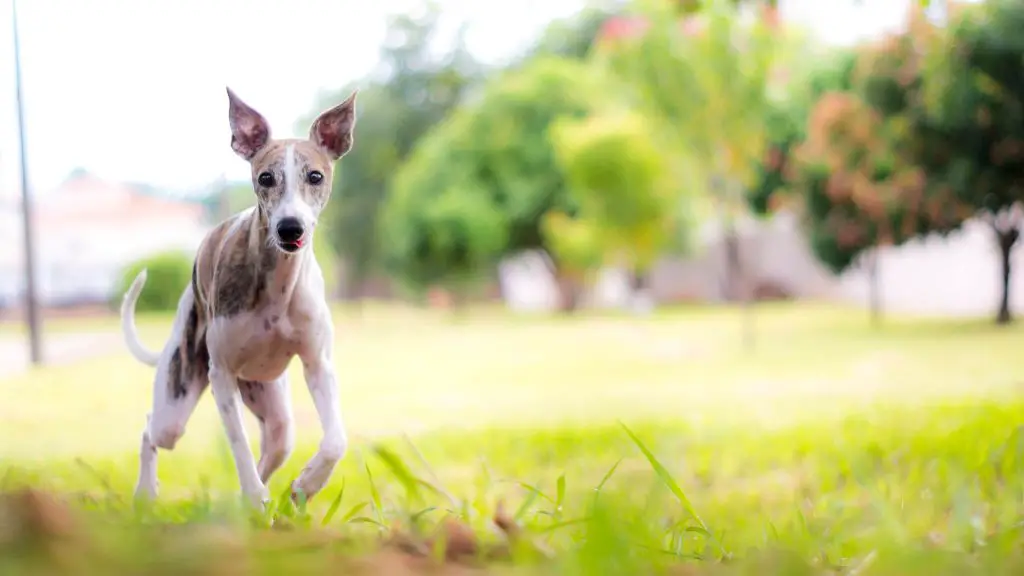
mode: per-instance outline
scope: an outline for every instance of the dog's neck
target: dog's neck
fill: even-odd
[[[279,249],[270,236],[269,218],[263,208],[258,206],[253,212],[249,237],[249,250],[255,263],[260,269],[260,274],[264,275],[266,286],[265,296],[272,302],[289,302],[309,259],[313,258],[311,246],[294,253],[287,253]]]

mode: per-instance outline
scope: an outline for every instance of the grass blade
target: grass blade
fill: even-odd
[[[419,480],[412,472],[406,464],[391,450],[381,445],[374,445],[372,449],[376,455],[380,458],[402,485],[410,499],[418,502],[422,500],[419,488],[420,484]]]
[[[362,502],[353,506],[341,519],[341,523],[347,523],[351,521],[357,514],[365,508],[369,504],[366,502]]]
[[[364,464],[368,477],[371,496],[374,508],[379,521],[378,523],[384,527],[383,509],[380,495],[373,478],[368,462]]]
[[[556,502],[537,488],[531,485],[524,482],[518,481],[517,483],[522,487],[534,494],[544,499],[553,504]]]
[[[336,513],[340,506],[345,490],[345,480],[343,479],[342,485],[337,495],[329,507],[322,521],[321,525],[326,526]]]
[[[620,458],[606,473],[598,484],[595,489],[595,499],[597,494],[600,494],[606,484],[615,472],[621,463],[624,458]]]
[[[459,501],[445,488],[437,475],[425,457],[412,440],[407,434],[403,434],[403,438],[410,449],[419,461],[421,466],[427,471],[431,478],[431,482],[428,483],[421,479],[420,481],[445,497],[453,507],[459,507]]]
[[[699,523],[701,528],[710,534],[711,532],[690,501],[683,490],[659,460],[647,447],[631,429],[620,421],[619,423],[634,443],[641,451],[652,467],[659,478],[673,494],[683,507],[685,511],[689,514]],[[725,550],[718,544],[721,551],[724,555]]]
[[[536,499],[538,497],[536,492],[532,491],[529,491],[526,497],[513,516],[514,521],[519,522]]]

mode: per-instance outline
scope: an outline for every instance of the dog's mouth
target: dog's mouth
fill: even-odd
[[[286,252],[290,253],[294,253],[302,249],[305,245],[305,238],[300,238],[300,239],[292,241],[287,242],[282,240],[278,240],[278,246]]]

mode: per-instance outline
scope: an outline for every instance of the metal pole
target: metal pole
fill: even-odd
[[[31,363],[35,366],[42,364],[41,335],[35,277],[32,206],[30,200],[25,137],[20,55],[20,48],[16,0],[12,0],[12,18],[14,53],[14,63],[16,98],[19,135],[22,199],[22,212],[24,239],[24,262],[26,323],[29,334],[30,356]]]

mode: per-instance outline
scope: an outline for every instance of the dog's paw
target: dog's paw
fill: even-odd
[[[137,501],[151,501],[156,498],[158,491],[158,484],[151,484],[153,485],[145,484],[138,484],[134,493],[134,499]]]
[[[291,500],[294,505],[298,506],[302,506],[308,501],[308,497],[303,489],[299,487],[297,483],[293,483],[291,490]]]

